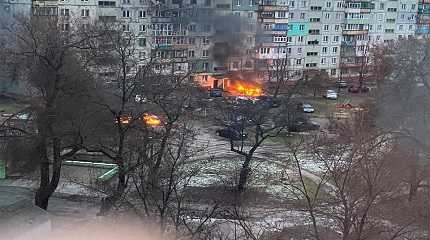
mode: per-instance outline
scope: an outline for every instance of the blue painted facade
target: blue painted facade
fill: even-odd
[[[299,22],[291,22],[289,23],[288,36],[307,36],[309,32],[309,23]],[[300,27],[300,26],[303,26],[301,30]]]

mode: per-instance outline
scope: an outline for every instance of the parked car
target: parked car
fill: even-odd
[[[338,80],[336,83],[336,85],[340,88],[346,88],[348,85],[347,81],[343,80]]]
[[[242,140],[247,138],[247,134],[240,131],[232,127],[227,127],[225,128],[216,130],[216,132],[218,135],[219,136],[230,139],[235,141]]]
[[[327,90],[323,95],[324,98],[331,100],[336,100],[337,98],[337,92],[334,90]]]
[[[223,90],[220,88],[213,88],[211,89],[210,90],[210,97],[222,97],[223,95]]]
[[[296,121],[289,127],[289,131],[294,132],[301,132],[308,131],[317,130],[321,127],[320,126],[318,123],[311,121]]]
[[[257,102],[257,100],[249,97],[241,96],[239,96],[235,98],[234,103],[236,105],[248,105],[253,104]]]
[[[315,111],[313,106],[309,104],[305,103],[303,104],[302,105],[302,109],[304,113],[313,113]]]
[[[271,96],[264,96],[264,95],[256,98],[257,103],[260,104],[265,107],[271,108],[275,108],[280,107],[280,100]]]
[[[358,93],[360,92],[365,93],[369,91],[369,88],[365,86],[362,86],[360,90],[360,87],[356,85],[352,85],[354,86],[350,86],[348,89],[348,92],[353,93]]]

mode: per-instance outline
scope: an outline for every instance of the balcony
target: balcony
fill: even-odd
[[[364,35],[368,34],[368,30],[343,30],[342,33],[344,35]]]

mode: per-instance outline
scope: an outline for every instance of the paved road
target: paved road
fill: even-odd
[[[199,123],[196,125],[198,132],[194,146],[202,151],[197,153],[193,159],[194,161],[213,159],[213,160],[222,159],[232,159],[232,161],[242,157],[230,150],[230,144],[228,140],[222,137],[217,136],[215,132],[220,126],[210,126]],[[264,142],[257,150],[254,154],[254,159],[272,163],[278,165],[280,169],[285,169],[292,168],[290,160],[291,159],[291,155],[283,144],[270,142]],[[303,170],[302,171],[304,176],[317,184],[322,181],[316,173],[318,166],[311,165],[311,161],[307,161],[303,155],[301,161]],[[333,189],[335,186],[327,185],[326,187]]]

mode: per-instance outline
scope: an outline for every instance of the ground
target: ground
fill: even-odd
[[[255,153],[249,185],[254,197],[253,203],[259,208],[252,209],[261,222],[267,221],[275,222],[281,219],[290,219],[286,224],[307,224],[307,218],[303,211],[291,210],[291,205],[296,199],[291,188],[282,184],[284,177],[294,177],[296,173],[291,170],[291,156],[286,150],[286,141],[297,141],[302,135],[282,136],[268,140]],[[190,166],[198,166],[200,170],[197,176],[192,179],[190,187],[193,194],[206,193],[208,198],[214,198],[208,193],[215,193],[222,187],[235,186],[235,180],[244,159],[230,150],[229,142],[224,138],[216,136],[215,131],[220,127],[210,123],[200,121],[194,123],[198,133],[197,139],[194,145],[199,151],[189,162]],[[95,218],[99,208],[99,202],[103,194],[87,187],[92,187],[93,178],[101,173],[87,168],[65,166],[59,188],[50,202],[49,211],[52,215],[54,227],[59,228],[67,228],[78,222]],[[340,93],[340,98],[336,101],[328,100],[318,97],[309,96],[301,99],[305,102],[311,103],[317,111],[311,115],[312,120],[317,121],[324,130],[328,124],[327,115],[335,108],[337,103],[342,103],[347,100],[354,104],[362,103],[363,98],[354,96],[349,98]],[[315,189],[315,182],[319,181],[318,173],[321,169],[318,165],[309,160],[307,155],[300,156],[304,169],[305,182],[310,190]],[[37,188],[37,179],[0,180],[0,185],[7,185],[24,186],[33,189]],[[0,110],[13,113],[24,106],[9,103],[5,105],[0,104]],[[278,206],[277,210],[273,206]]]

